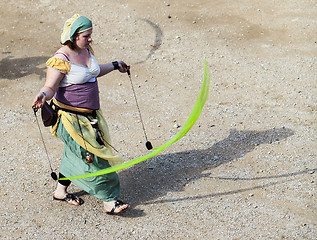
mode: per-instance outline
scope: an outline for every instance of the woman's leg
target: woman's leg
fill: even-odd
[[[53,196],[55,200],[61,200],[65,199],[69,204],[76,205],[76,206],[81,205],[81,200],[77,197],[71,194],[68,194],[67,189],[71,182],[70,180],[59,180],[55,191]],[[66,177],[60,173],[59,174],[59,178],[61,178]]]
[[[71,181],[69,180],[58,180],[58,184],[59,183],[64,186],[68,187],[71,183]],[[62,174],[60,173],[59,173],[59,179],[62,178],[66,177]]]

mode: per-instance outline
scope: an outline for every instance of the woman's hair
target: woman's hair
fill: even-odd
[[[71,49],[74,50],[76,48],[76,44],[73,42],[69,40],[68,40],[63,44],[61,45],[66,45],[67,46]]]
[[[74,44],[76,43],[70,40],[68,40],[63,44],[61,45],[65,45],[68,46],[71,50],[75,50],[77,46],[78,45]],[[90,52],[94,55],[94,51],[90,43],[88,48]],[[73,39],[77,39],[76,38],[78,35],[78,33],[75,33],[73,37]]]

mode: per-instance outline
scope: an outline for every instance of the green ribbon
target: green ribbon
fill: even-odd
[[[60,180],[68,180],[85,178],[97,176],[106,174],[124,169],[137,164],[148,159],[153,157],[157,155],[165,149],[183,137],[192,127],[199,117],[201,113],[205,103],[208,97],[210,80],[210,73],[206,61],[204,61],[204,73],[203,82],[198,96],[197,97],[196,101],[191,113],[186,122],[180,131],[170,140],[164,144],[159,147],[155,148],[152,152],[148,154],[117,165],[91,173],[63,178],[58,179]]]

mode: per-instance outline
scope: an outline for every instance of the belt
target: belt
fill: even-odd
[[[51,101],[51,103],[54,107],[54,109],[57,113],[60,110],[70,113],[83,116],[87,118],[94,129],[96,137],[96,141],[101,145],[104,145],[104,143],[100,137],[99,134],[101,134],[100,129],[99,131],[97,116],[97,111],[95,110],[91,111],[93,112],[88,113],[76,111],[65,108],[63,108],[59,106],[53,101]]]

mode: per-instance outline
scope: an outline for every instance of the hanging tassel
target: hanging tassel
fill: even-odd
[[[87,152],[86,155],[86,162],[88,163],[92,163],[93,162],[93,158],[89,152]]]

